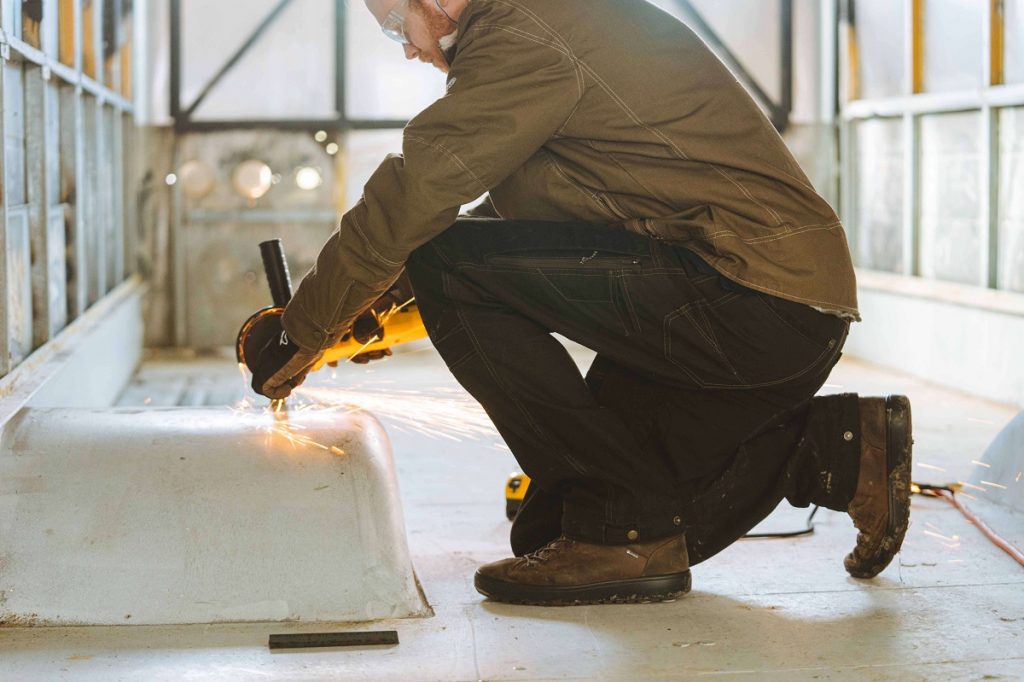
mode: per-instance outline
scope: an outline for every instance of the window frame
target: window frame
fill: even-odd
[[[924,92],[924,23],[928,0],[901,0],[906,17],[903,45],[905,53],[905,91],[896,96],[867,99],[859,97],[856,25],[851,21],[853,0],[841,0],[843,11],[836,26],[840,55],[838,67],[839,76],[840,200],[842,218],[850,228],[850,238],[856,251],[859,236],[854,226],[858,225],[857,206],[855,129],[859,122],[881,117],[902,118],[904,152],[902,226],[903,262],[900,275],[910,277],[921,277],[921,119],[926,116],[958,112],[979,112],[982,159],[980,171],[981,225],[980,274],[974,286],[991,289],[998,289],[999,275],[999,139],[998,120],[1000,109],[1024,106],[1024,84],[1004,84],[1004,0],[988,0],[983,13],[983,31],[982,88],[947,92]]]

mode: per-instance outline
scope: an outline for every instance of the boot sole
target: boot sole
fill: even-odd
[[[888,523],[885,536],[880,543],[872,562],[866,565],[846,566],[851,576],[858,578],[872,578],[886,568],[901,548],[909,523],[912,452],[912,423],[910,402],[906,396],[887,396],[886,401],[886,453],[888,474]]]
[[[624,604],[674,600],[691,590],[691,575],[688,571],[665,575],[603,582],[571,587],[543,586],[531,585],[503,581],[479,573],[475,575],[474,585],[478,592],[495,601],[515,604],[553,606],[564,606],[598,604]]]

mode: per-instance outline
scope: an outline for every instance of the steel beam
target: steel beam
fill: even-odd
[[[782,87],[782,102],[776,103],[749,72],[690,0],[671,0],[678,10],[690,17],[690,22],[695,30],[712,48],[720,58],[744,85],[754,98],[769,114],[770,118],[777,129],[783,133],[788,126],[792,107],[792,51],[793,9],[791,0],[779,0],[781,16],[780,37],[782,41],[780,64]]]
[[[780,100],[774,110],[775,118],[773,122],[780,132],[784,132],[789,126],[793,105],[793,47],[794,21],[793,0],[780,0]]]
[[[985,107],[1000,108],[1024,105],[1024,84],[996,85],[986,89],[954,92],[924,93],[850,102],[843,107],[842,117],[847,120],[900,115],[907,112],[915,114],[944,113],[977,110]]]
[[[44,50],[38,49],[13,36],[8,35],[3,37],[4,52],[8,55],[2,59],[27,62],[41,66],[48,70],[52,74],[72,85],[84,89],[100,99],[128,112],[132,111],[133,105],[118,92],[105,86],[102,81],[92,78],[78,70],[61,63],[57,58],[47,54]],[[76,33],[80,38],[81,30],[81,24],[76,24]]]
[[[181,107],[181,61],[182,57],[181,42],[181,0],[170,0],[170,74],[169,78],[170,86],[169,107],[172,120],[176,122],[182,117]]]
[[[384,120],[347,120],[349,121],[326,119],[267,119],[263,120],[229,120],[189,121],[180,132],[206,132],[230,130],[255,130],[310,131],[345,132],[351,130],[380,130],[404,128],[408,121],[392,119]]]
[[[1,113],[6,110],[7,103],[6,99],[5,68],[3,68],[3,60],[0,60],[0,300],[4,304],[0,311],[0,377],[6,376],[12,368],[10,358],[7,315],[7,303],[10,293],[10,289],[7,282],[7,272],[6,261],[7,243],[6,156],[2,142],[6,139],[6,130],[5,117]]]
[[[903,253],[902,274],[911,276],[920,275],[920,188],[921,184],[920,163],[920,129],[918,117],[913,111],[902,110],[904,174],[903,181],[902,244]],[[919,0],[903,0],[904,10],[906,14],[904,42],[905,98],[911,98],[921,89],[921,37],[919,22],[922,18]]]
[[[88,308],[88,274],[90,267],[85,244],[85,212],[81,195],[85,191],[84,180],[83,104],[81,95],[66,85],[60,91],[60,165],[61,171],[60,200],[64,215],[67,255],[67,316],[70,321],[77,318]]]
[[[336,0],[335,5],[335,108],[338,119],[342,121],[348,121],[347,102],[347,61],[346,46],[347,28],[346,5],[342,0]]]
[[[279,0],[279,2],[254,30],[250,36],[243,43],[227,60],[200,91],[191,104],[181,114],[181,119],[175,118],[176,122],[187,123],[201,104],[213,89],[235,66],[241,59],[258,41],[291,3],[293,0]]]
[[[125,279],[127,270],[126,265],[126,235],[125,208],[126,204],[125,197],[128,190],[125,180],[126,170],[125,137],[124,122],[121,112],[115,109],[107,109],[110,119],[112,166],[111,184],[109,190],[111,194],[111,218],[115,240],[114,247],[111,254],[112,260],[112,285],[116,286]]]
[[[57,94],[53,86],[46,78],[42,67],[32,66],[26,68],[26,160],[30,234],[32,253],[32,275],[33,347],[39,347],[55,335],[66,323],[65,289],[66,285],[64,229],[62,220],[53,228],[53,216],[57,214],[55,185],[58,181],[59,152]]]
[[[998,112],[988,104],[981,107],[981,148],[984,155],[979,178],[979,195],[981,203],[980,268],[980,286],[998,288],[998,240],[999,224],[998,157],[999,153]],[[983,60],[983,82],[987,88],[1001,80],[1001,24],[995,1],[989,1],[982,15],[983,40],[989,47]],[[997,61],[993,47],[999,43],[999,57]]]

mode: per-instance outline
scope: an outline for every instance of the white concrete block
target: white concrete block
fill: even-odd
[[[985,489],[985,499],[1005,506],[1019,512],[1024,512],[1024,412],[1021,412],[1003,428],[984,453],[982,460],[987,466],[975,469],[970,482]]]
[[[853,324],[845,349],[846,354],[979,396],[1024,407],[1024,363],[1020,363],[1020,350],[1024,341],[1024,297],[1010,292],[988,290],[947,283],[858,271],[859,289],[858,294],[863,323]]]
[[[379,423],[371,415],[305,410],[282,419],[263,412],[234,413],[227,408],[118,410],[24,409],[0,433],[0,622],[34,624],[173,624],[236,621],[355,621],[427,615],[431,612],[419,589],[409,557],[389,442]],[[311,445],[295,445],[269,429],[281,424],[334,451]]]

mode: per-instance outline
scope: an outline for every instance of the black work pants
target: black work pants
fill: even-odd
[[[768,515],[784,497],[800,507],[812,502],[844,511],[854,493],[859,466],[859,420],[855,394],[812,399],[838,359],[849,326],[846,321],[802,305],[749,290],[724,279],[690,251],[616,228],[576,223],[459,219],[452,227],[414,252],[407,266],[429,337],[458,381],[480,402],[533,484],[511,532],[513,549],[518,555],[533,550],[562,533],[577,539],[604,544],[644,542],[684,531],[694,564],[725,548]],[[598,353],[585,379],[553,333],[560,334]]]

